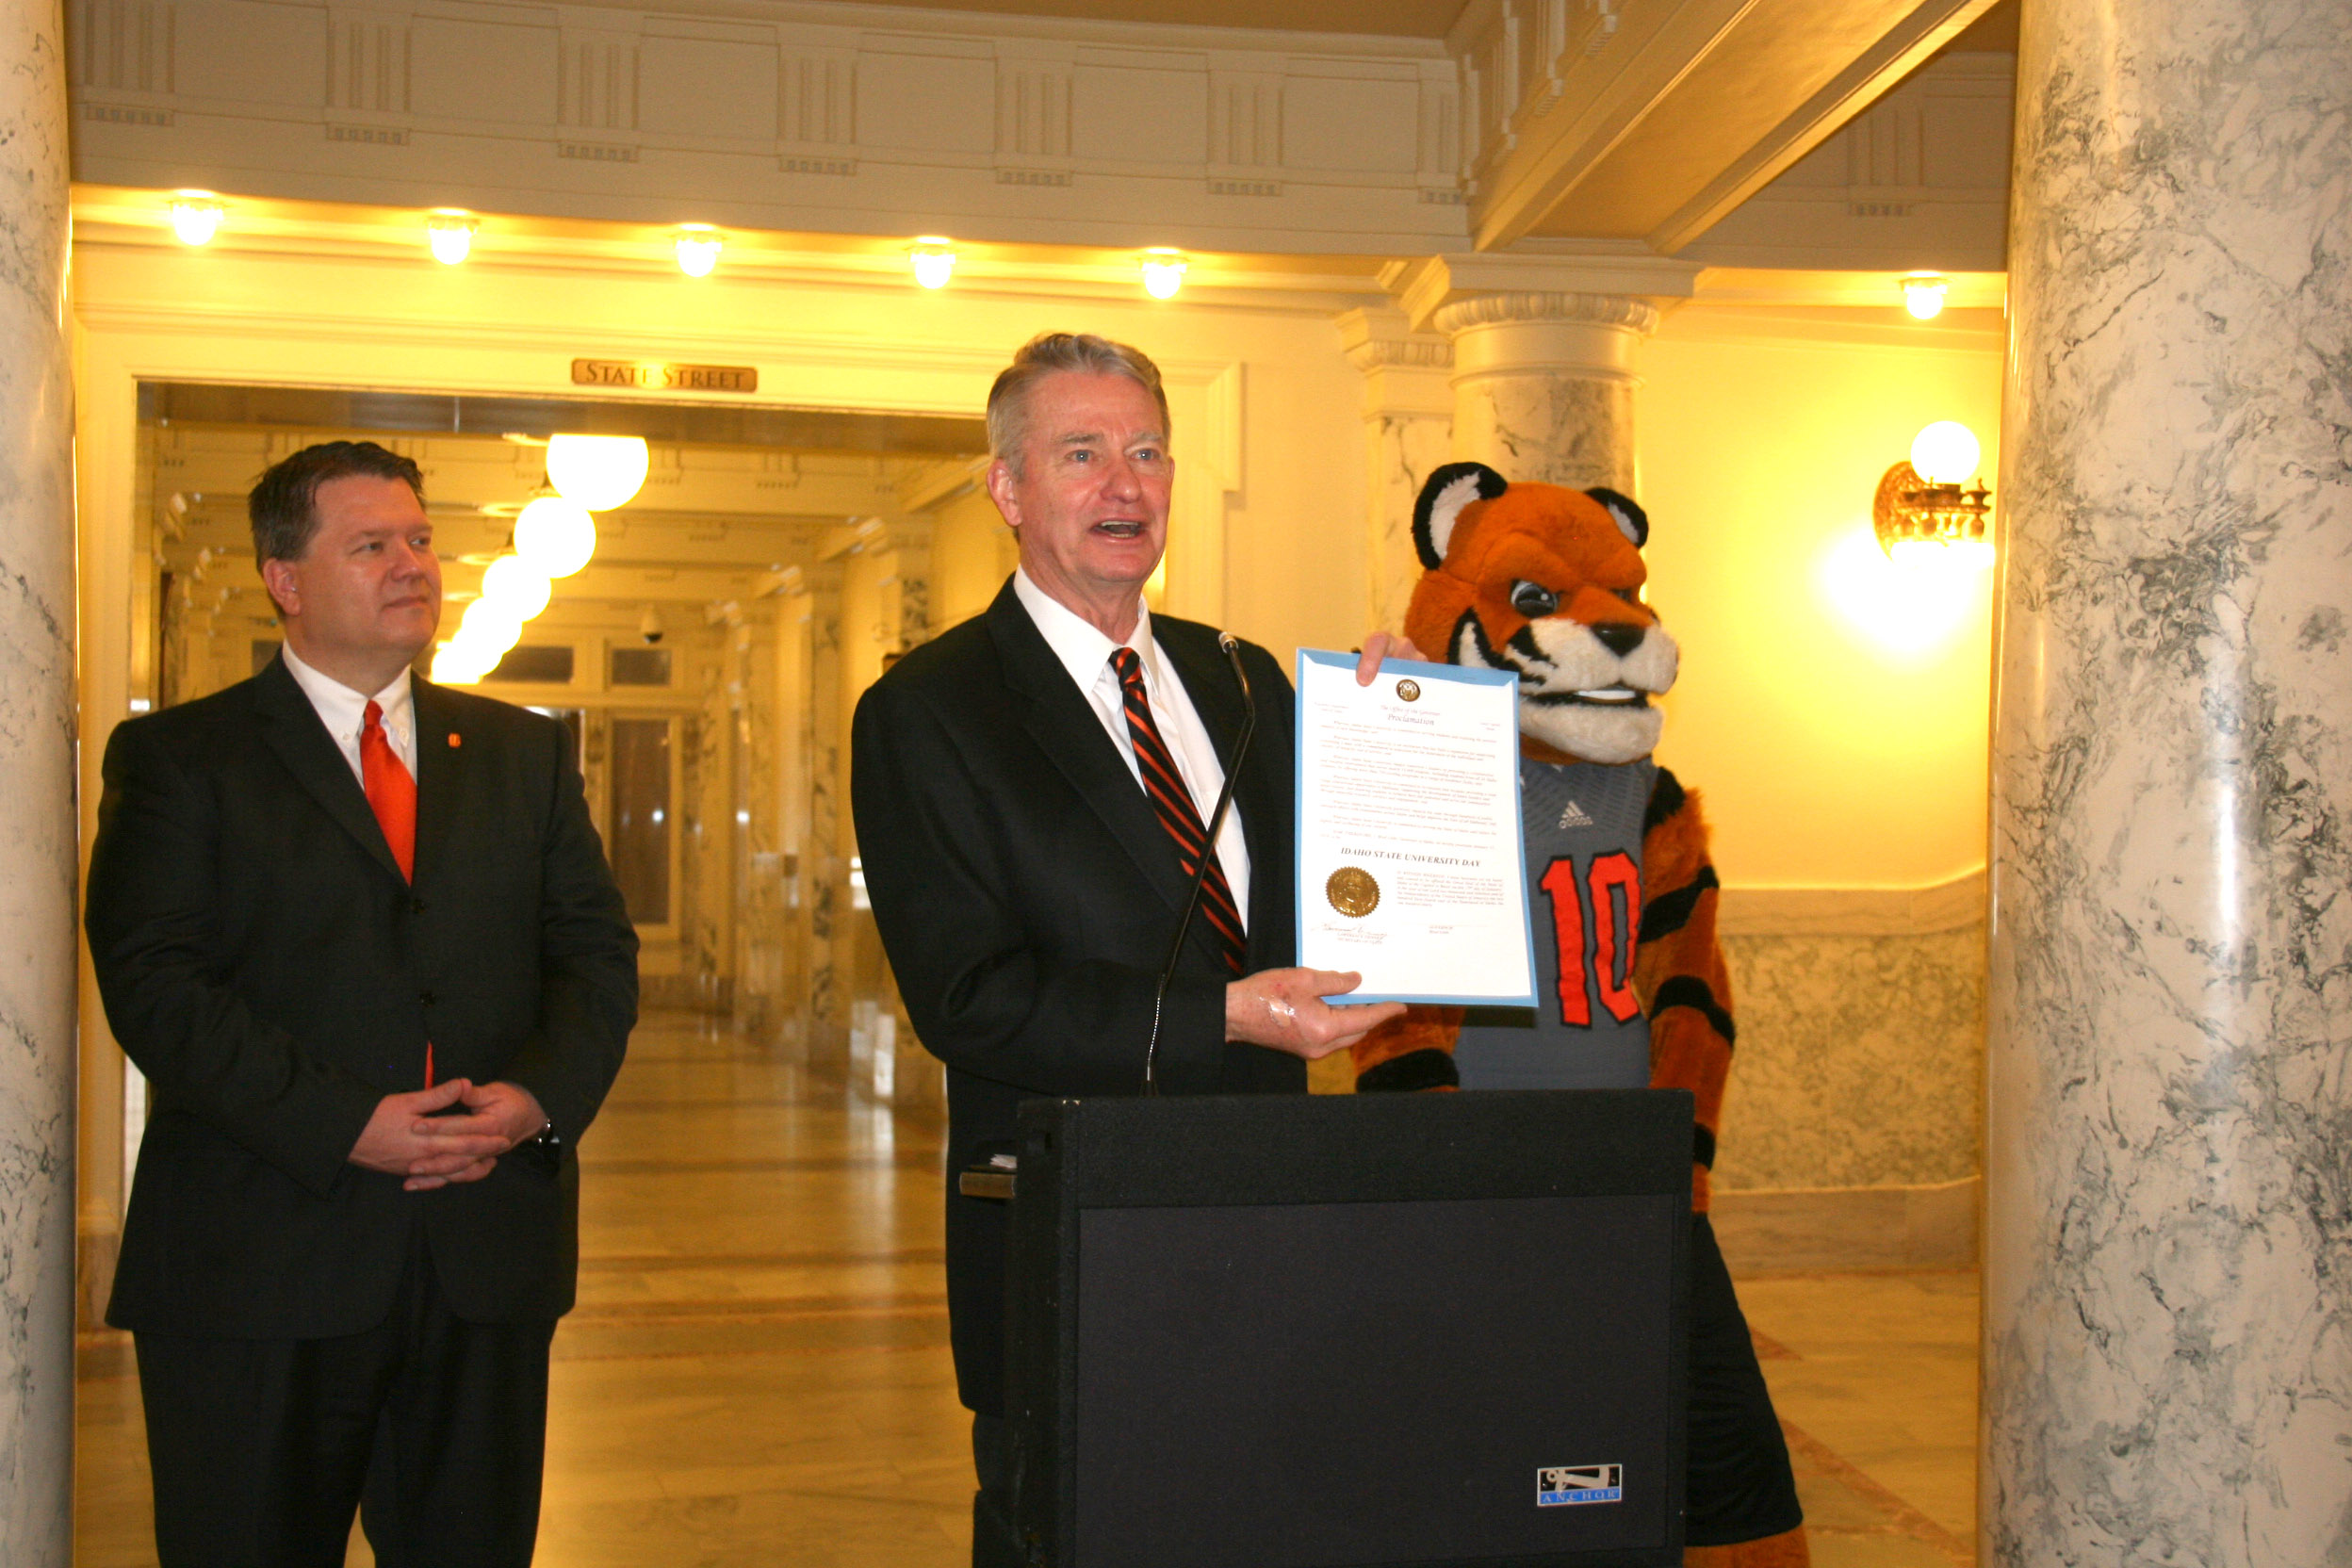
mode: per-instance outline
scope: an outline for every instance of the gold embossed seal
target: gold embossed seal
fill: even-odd
[[[1354,919],[1369,915],[1379,906],[1380,888],[1371,874],[1358,867],[1345,866],[1334,871],[1326,881],[1326,897],[1336,910]]]
[[[1416,701],[1422,693],[1418,683],[1408,677],[1398,680],[1395,689],[1396,695],[1402,700],[1408,702]]]

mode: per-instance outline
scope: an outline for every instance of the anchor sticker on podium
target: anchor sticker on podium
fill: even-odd
[[[1610,1503],[1623,1501],[1623,1466],[1614,1463],[1539,1468],[1537,1507],[1548,1507]]]

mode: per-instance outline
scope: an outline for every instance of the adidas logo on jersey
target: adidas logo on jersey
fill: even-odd
[[[1573,798],[1564,807],[1557,825],[1559,829],[1584,828],[1594,826],[1594,820]]]

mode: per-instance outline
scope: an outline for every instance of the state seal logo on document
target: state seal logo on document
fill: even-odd
[[[1367,917],[1378,906],[1381,891],[1377,881],[1368,872],[1355,866],[1344,866],[1331,873],[1326,883],[1327,899],[1334,909],[1352,918]]]

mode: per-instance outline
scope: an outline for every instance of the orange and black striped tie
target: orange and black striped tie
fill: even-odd
[[[1187,878],[1197,874],[1203,854],[1207,855],[1207,868],[1200,908],[1217,934],[1227,964],[1236,975],[1244,972],[1247,942],[1236,904],[1195,803],[1154,721],[1145,689],[1140,658],[1133,648],[1119,646],[1111,653],[1111,662],[1121,686],[1124,712],[1143,783],[1162,825],[1177,847],[1182,867]]]

